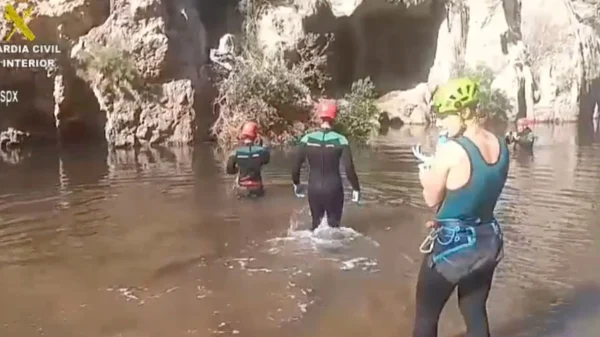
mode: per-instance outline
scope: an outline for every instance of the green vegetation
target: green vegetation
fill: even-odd
[[[220,151],[225,152],[237,143],[239,129],[246,120],[253,120],[259,124],[262,136],[270,141],[271,145],[280,145],[292,143],[305,133],[317,127],[318,123],[312,114],[313,104],[323,96],[325,85],[330,79],[326,73],[327,57],[325,53],[332,40],[331,36],[310,34],[297,46],[295,55],[265,55],[256,37],[257,31],[256,23],[260,17],[271,5],[263,2],[259,4],[247,2],[244,9],[246,16],[244,40],[240,46],[240,51],[232,71],[217,83],[218,95],[215,105],[215,113],[219,114],[211,131],[217,140]],[[364,140],[373,128],[370,121],[376,110],[374,104],[374,89],[369,79],[354,84],[352,92],[345,96],[349,104],[341,107],[340,118],[335,125],[351,139]]]
[[[274,144],[286,143],[296,138],[302,133],[306,131],[305,124],[311,124],[311,89],[306,83],[309,79],[303,63],[297,64],[289,67],[283,57],[266,60],[258,49],[244,48],[241,56],[237,61],[232,72],[217,84],[218,88],[218,97],[216,101],[216,107],[219,115],[212,129],[212,133],[216,136],[220,147],[227,150],[237,142],[239,129],[246,120],[254,120],[259,124],[262,134]]]
[[[140,76],[134,62],[133,56],[123,47],[116,43],[109,43],[105,45],[98,44],[89,46],[84,50],[80,56],[80,60],[82,65],[78,73],[81,77],[102,86],[101,89],[107,92],[117,92],[124,89],[130,91],[132,87],[140,82]]]
[[[378,119],[381,113],[375,103],[377,97],[377,93],[375,87],[370,78],[365,78],[357,81],[352,84],[351,92],[345,95],[343,104],[340,105],[340,109],[335,126],[336,130],[351,137],[358,142],[363,143],[367,141],[379,128]]]

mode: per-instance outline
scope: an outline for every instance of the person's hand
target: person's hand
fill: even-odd
[[[421,145],[419,143],[411,148],[414,156],[420,161],[424,163],[427,162],[431,161],[433,157],[424,154],[421,149]]]
[[[303,190],[304,190],[301,184],[297,185],[294,184],[293,186],[294,188],[294,194],[299,198],[304,198],[306,195]]]
[[[429,229],[433,229],[437,227],[437,225],[435,221],[429,220],[430,221],[426,221],[425,226],[425,227]]]
[[[361,194],[360,191],[353,190],[352,193],[352,202],[357,203],[359,202],[361,198]]]

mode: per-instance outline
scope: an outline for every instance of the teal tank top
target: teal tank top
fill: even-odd
[[[461,137],[454,140],[465,149],[469,159],[471,167],[471,174],[469,180],[466,185],[456,190],[447,190],[446,195],[437,213],[436,219],[448,219],[471,220],[479,218],[484,222],[494,219],[494,209],[505,184],[508,175],[509,165],[509,151],[506,143],[503,139],[498,138],[500,145],[500,152],[499,159],[493,164],[488,164],[484,159],[476,145],[466,137]]]

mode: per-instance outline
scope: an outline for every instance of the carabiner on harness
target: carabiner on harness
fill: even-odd
[[[421,253],[426,254],[430,253],[433,251],[434,245],[435,242],[438,237],[438,234],[440,230],[440,228],[435,228],[430,231],[430,232],[420,245],[419,249]]]

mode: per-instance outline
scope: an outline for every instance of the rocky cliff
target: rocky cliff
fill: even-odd
[[[30,128],[34,121],[46,121],[38,132],[46,132],[54,126],[63,138],[74,137],[79,139],[102,133],[109,144],[120,147],[142,144],[176,144],[193,142],[195,136],[198,111],[202,110],[202,88],[206,85],[200,71],[206,63],[206,33],[193,0],[162,1],[158,0],[55,0],[51,1],[31,1],[19,4],[17,9],[33,8],[30,18],[25,20],[37,38],[28,44],[59,44],[62,53],[56,57],[59,65],[56,69],[2,69],[2,87],[19,88],[21,94],[33,98],[32,104],[18,104],[15,114],[3,117],[3,126],[15,126],[21,129]],[[41,58],[45,55],[13,55],[9,57]],[[7,32],[11,23],[3,22],[1,33]],[[14,40],[8,43],[25,44],[21,41]],[[3,7],[8,1],[0,1]]]
[[[546,0],[457,0],[445,1],[423,0],[311,0],[271,7],[265,14],[260,24],[263,48],[274,52],[281,48],[293,48],[306,32],[333,33],[337,40],[330,58],[335,84],[346,85],[357,79],[370,76],[385,95],[380,99],[380,107],[405,123],[420,124],[427,122],[428,106],[432,89],[455,74],[458,68],[475,68],[483,66],[496,74],[491,87],[502,91],[507,96],[513,108],[507,115],[513,120],[517,115],[543,121],[577,121],[581,110],[587,116],[597,100],[590,96],[597,91],[600,66],[599,37],[592,27],[598,16],[598,7],[594,1]]]
[[[420,124],[428,122],[429,98],[434,87],[455,74],[458,68],[474,68],[482,64],[496,73],[492,86],[504,92],[514,106],[508,117],[525,116],[542,121],[576,121],[579,117],[590,118],[598,97],[600,79],[600,42],[595,27],[598,8],[594,2],[585,0],[447,0],[291,0],[273,2],[257,22],[259,42],[268,56],[294,50],[307,33],[329,33],[336,37],[329,54],[330,91],[343,92],[357,79],[370,77],[382,95],[380,107],[405,123]],[[215,8],[208,0],[31,0],[14,5],[19,13],[32,6],[32,13],[25,21],[36,35],[35,44],[59,44],[61,51],[54,69],[0,69],[0,89],[19,89],[21,101],[0,116],[0,129],[11,127],[33,133],[79,139],[98,135],[114,146],[190,143],[209,128],[212,118],[210,84],[202,68],[207,62],[207,51],[223,32],[238,32],[242,23],[231,19],[237,2],[226,1],[214,18],[209,12]],[[13,28],[12,23],[4,20],[0,26],[2,37]],[[17,33],[9,43],[23,43],[23,38]],[[1,58],[25,56],[0,54]],[[2,6],[13,2],[0,0]],[[27,58],[46,56],[38,53]]]

